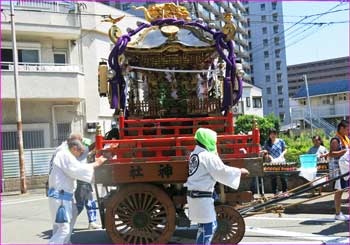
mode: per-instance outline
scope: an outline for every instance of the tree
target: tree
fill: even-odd
[[[269,129],[271,128],[275,128],[278,132],[280,128],[280,122],[278,118],[272,114],[271,114],[265,117],[261,117],[253,115],[245,115],[239,116],[235,123],[235,132],[238,133],[244,133],[246,134],[252,130],[253,123],[254,117],[257,121],[257,124],[260,130],[260,134],[261,138],[260,143],[263,145],[266,140],[268,139]]]

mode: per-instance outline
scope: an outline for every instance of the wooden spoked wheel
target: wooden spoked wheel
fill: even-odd
[[[106,214],[105,218],[106,222],[106,230],[114,244],[128,243],[126,244],[163,244],[169,241],[175,229],[175,210],[174,205],[169,196],[162,190],[155,186],[147,184],[131,184],[123,187],[106,203]]]
[[[213,243],[220,244],[238,244],[242,239],[245,233],[245,223],[243,218],[237,210],[230,206],[226,205],[220,205],[216,207],[218,227],[213,240]]]

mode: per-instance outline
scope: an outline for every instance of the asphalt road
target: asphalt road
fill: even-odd
[[[334,214],[284,214],[280,219],[277,215],[267,214],[247,218],[245,219],[246,225],[246,231],[244,239],[241,243],[262,244],[282,243],[297,244],[314,244],[349,243],[349,222],[334,221]],[[22,195],[2,195],[1,210],[1,244],[46,244],[51,234],[51,225],[49,221],[48,202],[42,191],[37,191],[33,193]],[[90,231],[86,229],[88,225],[86,213],[84,212],[78,219],[72,239],[72,243],[87,244],[109,244],[110,241],[105,231],[101,230]],[[181,228],[177,229],[172,238],[170,243],[184,244],[193,243],[196,235],[196,229],[194,224],[191,228]]]

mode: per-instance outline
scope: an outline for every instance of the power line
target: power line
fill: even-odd
[[[267,41],[269,42],[273,40],[274,40],[275,37],[280,37],[282,36],[290,30],[309,17],[304,17],[295,23],[291,26],[286,29],[281,31],[274,36],[273,36]],[[312,15],[312,16],[316,17],[312,19],[310,23],[315,23],[314,21],[331,12],[342,4],[343,3],[340,3],[335,6],[331,8],[327,11],[322,13]],[[255,53],[264,50],[265,48],[263,43],[260,43],[262,44],[256,46],[248,52]],[[304,27],[300,27],[291,31],[291,32],[285,35],[284,40],[289,34],[289,36],[293,33],[297,32]],[[305,31],[303,31],[300,33],[295,34],[292,38],[299,35]],[[320,26],[318,25],[311,25],[311,28],[315,26]],[[326,24],[328,23],[324,23],[322,25]],[[284,39],[282,38],[281,38],[282,40]]]
[[[51,13],[67,15],[73,15],[90,16],[100,17],[102,18],[107,17],[111,14],[107,13],[104,14],[100,13],[101,14],[88,13],[66,12],[68,13],[45,10],[25,9],[17,9],[14,11],[29,12],[38,12]],[[337,12],[346,11],[350,10],[349,7],[348,9],[344,9],[333,11],[329,11],[327,12],[310,15],[302,16],[298,16],[300,17],[307,18],[315,16],[333,13]],[[299,23],[299,21],[295,22],[289,21],[277,22],[279,21],[272,22],[274,21],[254,21],[250,20],[250,22],[259,23],[269,23],[273,24],[278,23],[284,23],[288,24]],[[134,17],[142,18],[142,16],[132,15],[125,14],[125,18],[136,18]],[[335,24],[342,23],[348,23],[346,22],[335,22]],[[273,14],[267,14],[264,16],[273,16]],[[114,16],[118,17],[121,15],[112,15],[112,17]],[[278,15],[281,16],[286,16],[284,15]],[[308,23],[302,23],[305,24],[310,24]],[[261,16],[257,14],[256,16]],[[245,15],[242,16],[246,17]],[[1,9],[4,10],[6,9]],[[253,16],[255,15],[250,15]],[[263,16],[265,15],[260,15]]]
[[[322,15],[324,13],[317,13],[319,14],[303,15],[305,16],[301,15],[280,15],[278,16],[289,17],[296,17],[294,18],[300,17],[298,18],[307,17],[313,17],[318,15]],[[244,17],[255,16],[271,16],[274,14],[243,14],[242,16]],[[340,12],[346,11],[350,10],[349,8],[345,9],[341,9],[332,11],[327,11],[327,14],[335,13]]]

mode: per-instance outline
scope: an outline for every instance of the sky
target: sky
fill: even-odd
[[[307,30],[304,30],[310,26],[308,25],[297,25],[287,30],[292,24],[285,23],[284,28],[286,30],[285,34],[286,46],[286,53],[287,65],[291,65],[326,59],[349,56],[349,23],[325,25],[321,27],[315,26]],[[350,6],[348,2],[340,1],[310,1],[306,2],[296,1],[290,1],[286,2],[283,2],[283,8],[284,22],[296,22],[303,18],[294,16],[305,16],[319,13],[323,13],[340,4],[337,8],[332,9],[332,11],[336,10],[349,9]],[[324,15],[318,19],[314,20],[317,17],[309,17],[302,22],[321,22],[344,21],[349,21],[349,10]]]

